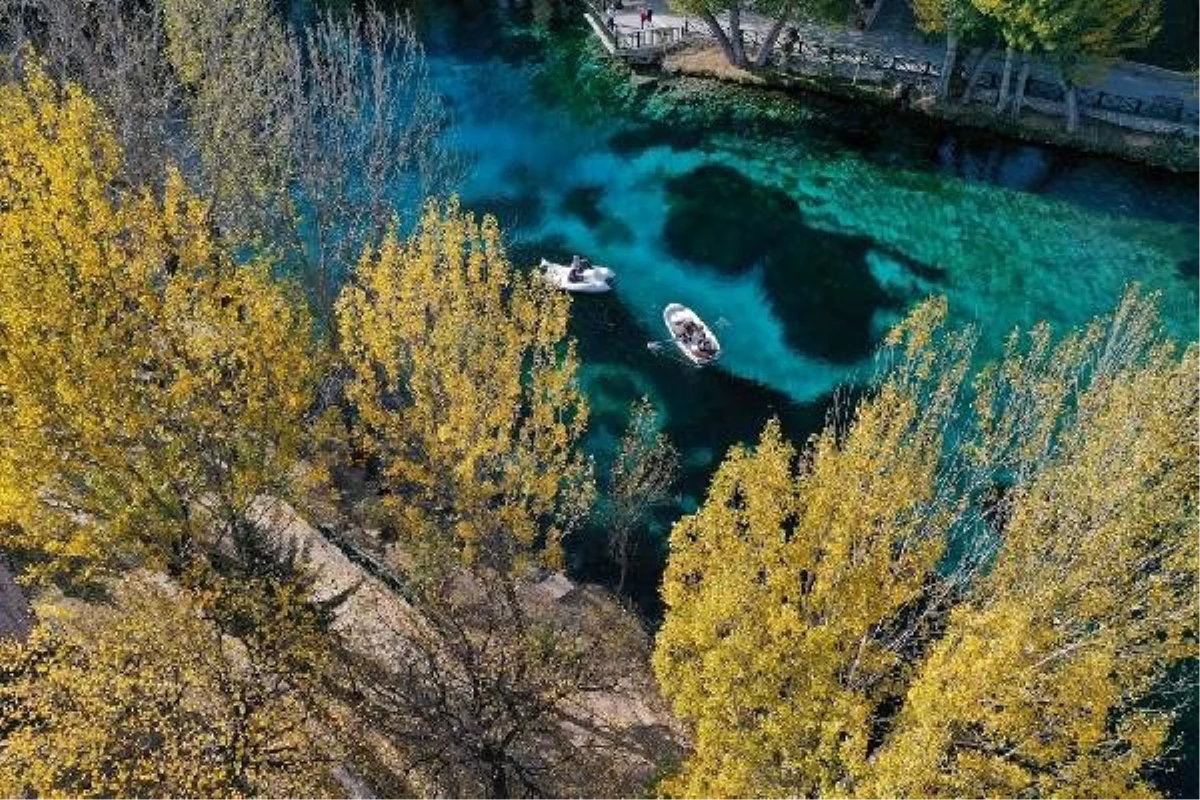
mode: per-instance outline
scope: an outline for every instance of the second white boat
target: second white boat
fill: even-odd
[[[663,309],[663,320],[675,344],[687,359],[696,365],[701,366],[715,362],[720,355],[721,349],[718,339],[712,331],[696,313],[689,308],[679,303],[671,303]]]

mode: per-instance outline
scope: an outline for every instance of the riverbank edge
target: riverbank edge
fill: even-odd
[[[985,111],[980,105],[967,106],[954,102],[916,102],[901,106],[887,87],[873,84],[853,84],[837,78],[801,75],[770,69],[751,72],[726,65],[715,67],[698,65],[686,55],[718,48],[714,45],[692,45],[668,55],[659,64],[623,65],[633,75],[669,82],[679,79],[697,79],[740,88],[780,92],[797,99],[808,93],[869,104],[876,108],[924,122],[942,123],[945,127],[983,131],[1010,139],[1112,158],[1182,174],[1200,174],[1200,151],[1197,140],[1178,135],[1129,130],[1086,117],[1080,120],[1080,130],[1073,134],[1066,131],[1060,117],[1047,115],[1027,107],[1018,122]]]

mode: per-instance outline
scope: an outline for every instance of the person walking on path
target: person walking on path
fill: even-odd
[[[642,7],[639,12],[640,27],[644,29],[648,20],[649,12],[648,8]]]

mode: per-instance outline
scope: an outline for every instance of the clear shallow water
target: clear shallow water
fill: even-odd
[[[594,419],[588,446],[602,463],[622,430],[629,402],[648,393],[662,410],[668,431],[683,450],[686,470],[677,507],[663,510],[660,528],[692,506],[730,443],[751,438],[773,414],[798,438],[819,426],[834,390],[869,376],[874,342],[911,305],[929,294],[946,294],[955,319],[979,325],[986,357],[1012,328],[1046,319],[1064,329],[1111,308],[1131,280],[1161,291],[1167,328],[1180,339],[1197,338],[1197,207],[1196,179],[965,132],[941,133],[925,123],[819,98],[764,101],[772,116],[705,113],[613,78],[579,30],[574,12],[551,0],[507,4],[477,0],[441,1],[412,8],[430,49],[431,74],[454,110],[453,143],[471,157],[474,165],[461,193],[466,206],[498,215],[507,232],[514,260],[525,265],[581,253],[618,271],[617,290],[609,296],[579,297],[572,310]],[[725,349],[719,367],[698,371],[646,350],[646,341],[663,338],[660,311],[668,301],[689,304],[715,327]],[[652,601],[662,558],[661,541],[644,551],[638,565],[648,603]],[[594,541],[576,550],[581,570],[603,569]]]

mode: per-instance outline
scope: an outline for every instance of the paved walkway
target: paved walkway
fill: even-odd
[[[623,9],[613,12],[618,31],[627,32],[647,29],[641,22],[640,17],[642,9],[647,7],[653,10],[651,28],[676,28],[683,27],[686,19],[689,26],[695,28],[705,25],[700,19],[671,13],[666,0],[643,0],[643,2],[623,2]]]
[[[940,65],[944,57],[944,42],[929,43],[916,31],[904,0],[878,0],[882,5],[870,30],[862,31],[796,23],[789,26],[797,29],[802,41],[819,41],[825,45],[874,51]],[[1194,118],[1200,111],[1200,93],[1195,77],[1150,66],[1120,61],[1087,84],[1086,88],[1148,102],[1161,101],[1180,104]],[[641,9],[647,6],[654,10],[652,27],[681,28],[686,22],[688,28],[709,37],[707,25],[700,19],[671,13],[667,0],[635,0],[625,2],[622,10],[613,12],[618,31],[629,32],[643,29],[639,18]],[[742,24],[749,44],[764,37],[773,20],[750,13],[743,13]],[[1047,65],[1035,65],[1030,78],[1054,83],[1055,74]],[[999,71],[1002,52],[995,56],[995,69]],[[717,16],[723,24],[727,24],[727,14]],[[753,58],[753,47],[748,45],[749,55]]]

